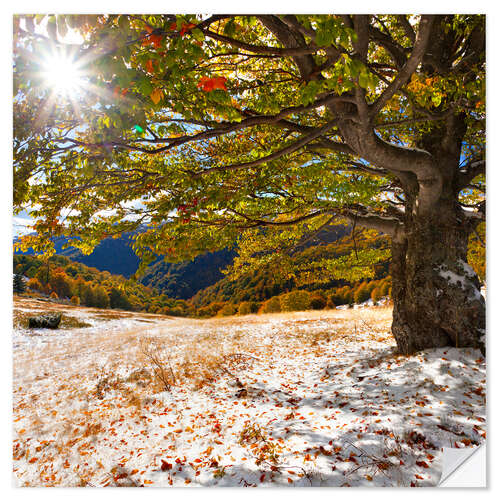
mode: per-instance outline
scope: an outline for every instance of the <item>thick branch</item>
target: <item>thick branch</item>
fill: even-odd
[[[421,17],[419,29],[411,55],[403,67],[394,79],[384,91],[374,104],[370,108],[370,112],[372,117],[377,115],[383,108],[391,98],[402,86],[406,84],[422,60],[427,46],[433,23],[433,16],[429,15],[425,15]]]
[[[263,16],[258,16],[259,20],[270,30],[285,47],[296,48],[307,48],[304,37],[301,32],[284,23],[283,21],[276,16],[272,15],[265,15]],[[292,56],[299,70],[301,75],[305,80],[309,80],[316,67],[314,60],[310,52],[309,54],[297,55]]]
[[[374,229],[386,233],[395,241],[402,242],[406,237],[404,226],[397,218],[386,218],[374,215],[363,215],[357,214],[346,209],[343,214],[357,224],[369,229]]]

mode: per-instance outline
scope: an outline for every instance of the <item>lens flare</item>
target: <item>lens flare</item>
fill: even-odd
[[[71,96],[80,90],[84,84],[84,74],[80,64],[72,56],[61,51],[62,52],[55,52],[47,56],[43,64],[43,77],[46,85],[51,88],[54,93],[65,96]]]

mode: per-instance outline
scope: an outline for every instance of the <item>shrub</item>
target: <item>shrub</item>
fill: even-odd
[[[391,293],[389,292],[391,285],[389,280],[386,281],[385,280],[380,288],[380,292],[382,297],[387,296]]]
[[[76,306],[80,305],[80,300],[78,296],[72,296],[71,299],[71,303]]]
[[[343,298],[344,302],[342,303],[352,305],[354,301],[353,295],[354,295],[352,290],[349,289],[349,290],[344,293]]]
[[[109,308],[110,306],[110,300],[108,294],[106,290],[103,286],[97,285],[99,286],[94,287],[94,295],[95,307],[100,308]]]
[[[354,302],[357,303],[361,303],[367,301],[370,297],[370,292],[368,289],[367,283],[366,282],[362,282],[354,292],[353,297]]]
[[[41,291],[43,290],[43,286],[37,278],[31,278],[28,282],[27,284],[29,288],[33,290]]]
[[[169,315],[173,316],[180,317],[184,316],[184,311],[181,307],[177,306],[170,309],[167,308],[167,310],[166,314]]]
[[[264,302],[259,312],[264,313],[271,313],[280,312],[281,310],[281,304],[279,296],[275,296]]]
[[[371,295],[371,292],[378,286],[378,282],[376,281],[371,281],[366,284],[366,288],[369,294]]]
[[[281,311],[297,311],[306,310],[310,308],[311,302],[311,298],[310,294],[306,291],[302,290],[296,290],[280,296]]]
[[[381,287],[378,287],[378,286],[374,288],[371,293],[371,298],[374,303],[377,303],[382,297],[381,291]]]
[[[230,316],[236,314],[237,310],[238,310],[236,305],[231,303],[227,303],[221,308],[217,314],[219,316]]]
[[[317,310],[324,309],[327,304],[327,302],[323,296],[319,295],[312,295],[310,301],[310,307],[313,309]]]
[[[238,312],[239,315],[247,315],[252,313],[253,311],[252,312],[251,302],[248,301],[244,301],[239,305]]]

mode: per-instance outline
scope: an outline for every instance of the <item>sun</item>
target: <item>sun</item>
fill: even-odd
[[[61,51],[52,53],[46,57],[43,63],[43,78],[47,87],[51,88],[54,93],[62,96],[66,96],[70,97],[81,90],[85,83],[85,75],[82,69],[80,62],[71,55]]]

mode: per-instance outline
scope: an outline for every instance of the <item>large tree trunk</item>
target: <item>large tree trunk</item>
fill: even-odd
[[[422,349],[447,346],[480,348],[484,352],[485,318],[485,301],[481,294],[479,281],[475,273],[466,263],[468,232],[467,225],[460,217],[460,213],[451,205],[438,207],[433,216],[418,217],[414,215],[406,218],[406,241],[393,242],[393,259],[391,273],[393,282],[392,291],[394,306],[392,331],[401,353],[409,354]]]

